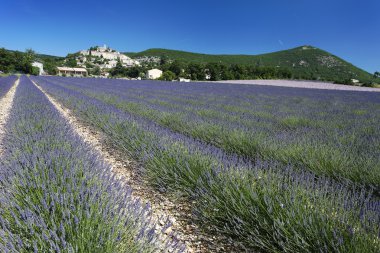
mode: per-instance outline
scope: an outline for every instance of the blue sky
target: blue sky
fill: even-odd
[[[24,51],[27,47],[41,53],[64,56],[68,53],[86,49],[91,46],[105,44],[120,51],[140,51],[150,48],[165,48],[215,54],[258,54],[286,49],[304,45],[312,45],[333,53],[372,73],[380,69],[380,0],[265,0],[261,1],[247,0],[185,0],[134,1],[128,0],[87,1],[74,0],[1,0],[0,5],[0,47]]]

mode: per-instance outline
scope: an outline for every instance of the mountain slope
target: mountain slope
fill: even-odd
[[[182,51],[162,49],[150,49],[137,53],[125,53],[132,58],[149,57],[166,57],[172,60],[177,60],[185,62],[202,63],[218,62],[228,64],[238,64],[260,66],[280,67],[289,69],[296,78],[332,80],[357,79],[363,81],[367,81],[371,79],[372,75],[365,71],[338,57],[320,49],[310,46],[302,46],[297,48],[259,55],[214,55],[194,53]]]

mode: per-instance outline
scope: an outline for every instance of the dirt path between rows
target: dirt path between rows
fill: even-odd
[[[111,144],[107,143],[106,138],[100,133],[76,118],[69,109],[65,107],[41,88],[37,83],[33,82],[46,96],[49,100],[72,126],[75,132],[87,143],[92,146],[104,161],[111,165],[112,171],[119,178],[123,180],[132,188],[134,197],[140,198],[141,202],[150,204],[152,208],[153,217],[161,227],[167,219],[172,223],[172,227],[165,231],[166,236],[174,236],[187,247],[185,252],[235,252],[233,243],[225,237],[220,236],[216,237],[202,232],[198,226],[192,220],[191,207],[189,203],[182,201],[174,203],[162,194],[149,187],[149,185],[141,176],[138,172],[141,165],[133,161],[126,160],[125,155],[113,149]]]
[[[12,108],[15,94],[17,88],[19,83],[19,79],[17,79],[12,87],[6,94],[4,97],[0,99],[0,157],[5,147],[2,144],[5,132],[5,127],[11,108]]]

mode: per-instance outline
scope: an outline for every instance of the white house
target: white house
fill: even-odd
[[[116,67],[117,63],[117,61],[115,60],[110,60],[109,62],[101,66],[101,68],[106,68],[110,69]]]
[[[161,70],[157,69],[150,69],[152,70],[148,70],[146,74],[146,78],[149,79],[156,79],[160,77],[161,77],[161,76],[163,72]]]
[[[39,75],[42,75],[44,72],[43,68],[43,64],[39,62],[34,62],[33,61],[32,66],[35,67],[39,68]]]

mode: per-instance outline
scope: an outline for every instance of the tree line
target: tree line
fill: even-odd
[[[37,61],[43,63],[44,72],[50,75],[54,75],[57,74],[57,66],[61,66],[63,63],[63,58],[49,56],[37,55],[34,50],[30,49],[26,49],[25,52],[7,50],[3,48],[0,48],[0,71],[6,73],[19,73],[35,75],[39,75],[39,68],[32,66],[32,62]]]
[[[0,48],[0,71],[1,71],[5,73],[20,73],[38,75],[39,71],[38,67],[33,67],[32,64],[35,59],[35,53],[32,49],[28,49],[24,52],[14,51],[10,51],[3,48]]]
[[[169,81],[181,78],[186,78],[199,81],[206,80],[216,81],[221,80],[244,79],[288,79],[292,78],[292,74],[290,70],[283,68],[260,66],[250,66],[238,64],[214,63],[209,63],[205,64],[199,63],[190,63],[182,62],[177,60],[171,61],[162,58],[159,63],[149,63],[127,68],[118,63],[116,67],[110,70],[111,77],[129,77],[131,78],[144,77],[147,70],[154,68],[157,68],[163,71],[161,79]]]

